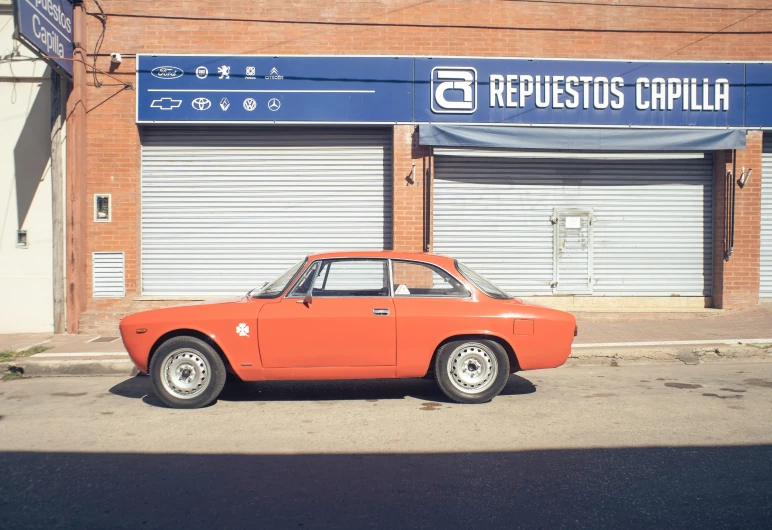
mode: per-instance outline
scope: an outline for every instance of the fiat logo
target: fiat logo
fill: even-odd
[[[206,98],[200,97],[194,99],[191,104],[194,109],[200,111],[205,111],[211,107],[211,101]]]

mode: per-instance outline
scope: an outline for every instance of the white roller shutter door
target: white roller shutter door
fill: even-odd
[[[761,223],[760,260],[760,297],[772,297],[772,132],[765,130],[762,159],[762,172],[761,176],[762,182]]]
[[[555,160],[435,156],[433,223],[434,251],[461,259],[510,293],[524,296],[569,293],[555,285],[561,252],[572,252],[571,244],[560,249],[554,240],[556,216],[567,215],[577,230],[585,230],[586,217],[591,223],[588,233],[575,235],[574,256],[583,255],[582,245],[590,244],[591,263],[574,259],[572,264],[586,268],[589,286],[581,294],[608,296],[710,296],[712,264],[712,156],[696,159],[666,160]]]
[[[391,247],[391,129],[370,128],[354,129],[297,127],[155,127],[142,130],[142,224],[141,283],[144,296],[174,296],[239,294],[272,279],[311,252],[346,249],[378,250]]]

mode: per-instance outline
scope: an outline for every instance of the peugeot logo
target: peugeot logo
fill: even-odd
[[[274,111],[275,111],[279,110],[281,106],[281,102],[276,98],[273,98],[268,101],[267,107],[268,105],[269,110]]]
[[[162,79],[175,79],[183,76],[184,73],[183,70],[177,67],[169,66],[159,66],[151,69],[151,75],[157,78]]]
[[[251,98],[248,98],[243,101],[243,106],[245,110],[249,111],[253,111],[256,107],[256,103],[255,99]]]
[[[210,108],[211,102],[208,98],[198,97],[193,100],[191,104],[194,109],[200,111],[204,111]]]

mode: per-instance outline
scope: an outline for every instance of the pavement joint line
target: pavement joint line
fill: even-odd
[[[30,356],[30,358],[46,358],[69,357],[96,357],[119,356],[121,357],[128,356],[128,352],[93,352],[51,353],[41,353]]]
[[[20,348],[19,348],[14,351],[19,352],[23,352],[32,348],[46,344],[50,343],[53,339],[46,339],[46,340],[27,346]]]
[[[647,346],[679,346],[717,344],[731,345],[746,344],[772,343],[772,338],[755,339],[709,339],[695,340],[673,341],[630,342],[594,343],[573,344],[571,348],[589,348],[612,347]]]

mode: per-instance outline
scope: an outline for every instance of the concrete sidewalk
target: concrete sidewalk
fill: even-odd
[[[734,360],[772,360],[772,307],[760,306],[752,309],[732,311],[708,310],[693,312],[654,312],[576,313],[579,330],[568,365],[585,364],[608,364],[654,362],[682,362],[688,364]],[[10,363],[0,364],[0,374],[11,365],[21,369],[25,375],[129,375],[135,371],[117,332],[109,336],[32,334],[26,335],[0,335],[0,350],[22,350],[35,346],[46,346],[49,350],[27,357],[20,357]]]

